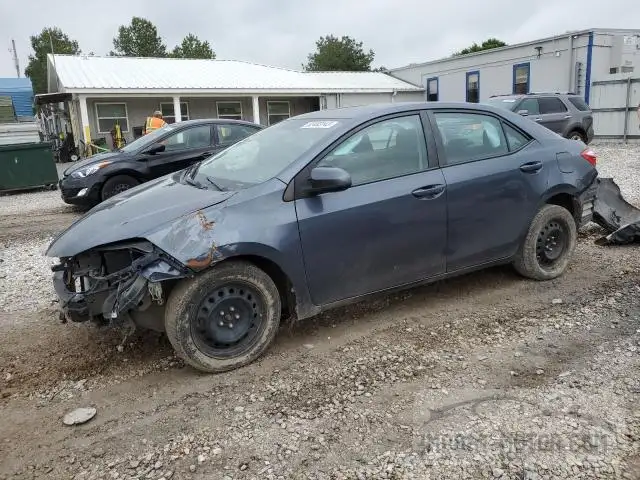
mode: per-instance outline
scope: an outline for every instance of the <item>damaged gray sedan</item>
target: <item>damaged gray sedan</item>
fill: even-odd
[[[218,372],[239,367],[257,359],[274,340],[281,318],[307,318],[334,307],[359,300],[376,293],[426,283],[497,264],[511,263],[525,277],[545,281],[563,274],[575,249],[577,228],[592,219],[597,176],[595,155],[583,144],[563,138],[511,112],[473,104],[405,103],[320,111],[285,120],[188,169],[130,189],[98,205],[51,242],[47,255],[60,259],[54,270],[54,283],[64,316],[71,321],[136,326],[164,331],[180,357],[200,371]]]

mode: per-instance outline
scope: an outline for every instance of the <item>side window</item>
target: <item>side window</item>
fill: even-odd
[[[528,98],[523,100],[519,106],[516,111],[527,110],[528,115],[536,115],[540,114],[540,110],[539,106],[538,99],[534,98]]]
[[[444,112],[435,114],[436,124],[442,140],[446,156],[447,165],[457,164],[492,156],[501,155],[508,153],[508,146],[499,120],[494,117],[482,114],[461,112]]]
[[[359,185],[420,172],[428,168],[427,152],[422,124],[419,115],[411,115],[382,121],[364,128],[340,144],[319,162],[318,166],[329,166],[342,168],[352,176],[352,185]]]
[[[558,98],[552,97],[540,97],[539,100],[540,110],[540,114],[550,114],[567,112],[567,109],[563,102]]]
[[[531,141],[531,138],[525,135],[509,125],[503,122],[504,133],[505,133],[509,149],[511,152],[515,151],[519,149]]]
[[[169,136],[160,142],[165,145],[166,149],[165,151],[173,151],[187,149],[203,148],[211,145],[211,130],[210,125],[201,125],[180,131]]]
[[[224,146],[233,144],[257,132],[259,129],[244,125],[222,124],[216,124],[215,126],[218,137],[219,144]]]

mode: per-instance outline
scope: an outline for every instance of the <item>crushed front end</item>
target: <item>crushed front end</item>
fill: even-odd
[[[134,240],[96,247],[71,257],[60,258],[60,263],[52,267],[54,287],[60,302],[61,311],[65,319],[75,322],[91,320],[101,324],[121,324],[150,309],[150,307],[163,305],[168,290],[172,285],[172,281],[189,276],[190,272],[177,261],[146,240]]]

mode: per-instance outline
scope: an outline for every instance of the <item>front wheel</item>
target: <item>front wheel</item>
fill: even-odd
[[[122,192],[134,187],[140,183],[136,179],[130,176],[126,175],[118,175],[108,179],[104,184],[101,191],[101,197],[103,201]]]
[[[254,361],[268,348],[277,333],[281,312],[281,304],[278,290],[272,279],[263,271],[250,263],[232,261],[215,267],[192,279],[184,279],[170,294],[165,313],[165,326],[168,338],[179,357],[196,369],[212,373],[221,372],[241,367]]]
[[[575,221],[570,212],[565,208],[555,205],[545,205],[538,212],[532,221],[526,236],[514,260],[514,266],[519,273],[525,277],[537,280],[550,280],[563,274],[570,260],[575,249],[577,238],[577,229]]]

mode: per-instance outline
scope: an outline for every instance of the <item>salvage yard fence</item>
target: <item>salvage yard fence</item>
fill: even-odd
[[[616,75],[608,75],[606,79],[599,80],[595,79],[591,85],[591,98],[589,103],[594,115],[594,129],[596,138],[605,139],[621,139],[625,142],[632,140],[636,141],[640,140],[640,123],[637,112],[640,101],[640,76],[618,74]]]

